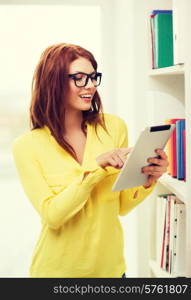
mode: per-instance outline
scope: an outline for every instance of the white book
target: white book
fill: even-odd
[[[166,265],[165,267],[167,272],[170,272],[170,231],[171,227],[170,229],[171,217],[171,194],[170,194],[168,195],[167,196],[167,207],[166,224],[167,224],[166,231]]]
[[[163,234],[165,218],[165,201],[163,197],[162,196],[158,196],[156,200],[156,256],[157,264],[160,268],[161,264],[162,247],[163,235]]]
[[[169,241],[170,239],[169,246],[169,272],[172,273],[173,264],[174,252],[174,240],[176,225],[176,221],[175,204],[176,196],[174,195],[169,195],[171,203],[170,208],[170,230],[169,234],[170,236]]]
[[[164,240],[164,248],[163,257],[164,255],[163,261],[162,268],[164,271],[168,271],[168,258],[169,242],[169,210],[170,210],[168,198],[168,193],[165,197],[166,201],[165,200],[166,204],[165,219],[165,226],[164,235],[165,233]]]
[[[157,205],[156,210],[157,208],[156,217],[157,215],[156,220],[157,223],[156,228],[156,243],[157,259],[157,263],[160,268],[164,268],[164,267],[166,263],[166,253],[165,249],[166,245],[166,211],[167,207],[166,202],[167,204],[166,195],[159,195],[157,198]]]
[[[174,260],[173,265],[172,272],[176,277],[185,276],[186,262],[185,258],[186,256],[186,215],[185,204],[183,203],[179,203],[175,202],[176,210],[176,216],[177,222],[175,230],[175,234],[174,253]]]

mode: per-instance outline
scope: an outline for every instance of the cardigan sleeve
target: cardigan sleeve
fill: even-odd
[[[83,170],[79,176],[75,177],[72,183],[62,190],[59,194],[55,195],[44,178],[40,165],[35,154],[33,142],[28,138],[26,139],[18,139],[13,143],[12,152],[18,174],[25,193],[42,218],[52,229],[57,229],[75,215],[85,205],[92,190],[98,182],[102,180],[107,175],[108,171],[107,168],[96,167],[92,170]],[[88,174],[88,176],[84,175]]]
[[[140,203],[152,192],[154,187],[155,187],[156,183],[154,183],[148,188],[144,188],[144,186],[140,186],[131,188],[121,191],[120,190],[119,196],[120,206],[119,211],[119,215],[123,216],[124,215],[125,215]],[[117,138],[117,148],[123,148],[128,147],[128,132],[127,127],[125,123],[122,119],[118,118],[118,126],[116,125],[118,129],[119,134]]]

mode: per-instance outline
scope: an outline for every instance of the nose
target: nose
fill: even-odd
[[[85,87],[86,89],[91,88],[95,88],[95,87],[91,79],[92,78],[88,78],[88,81]]]

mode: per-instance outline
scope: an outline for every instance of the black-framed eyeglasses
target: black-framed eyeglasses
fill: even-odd
[[[94,86],[95,87],[99,86],[101,82],[102,74],[103,73],[98,72],[94,72],[90,74],[89,74],[82,72],[78,72],[74,74],[69,74],[68,76],[72,79],[73,79],[76,86],[79,87],[85,87],[90,78]]]

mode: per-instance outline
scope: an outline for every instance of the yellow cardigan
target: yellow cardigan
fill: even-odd
[[[59,145],[51,134],[48,127],[33,130],[26,133],[16,139],[13,144],[13,156],[24,191],[41,217],[42,223],[42,229],[34,253],[30,270],[30,277],[82,277],[86,278],[95,277],[121,277],[126,269],[124,254],[123,232],[118,215],[124,215],[146,198],[153,189],[154,185],[146,189],[142,186],[137,187],[118,192],[112,192],[111,188],[117,176],[119,170],[112,167],[102,168],[98,166],[95,159],[100,154],[116,148],[127,147],[127,128],[125,122],[120,118],[111,114],[104,114],[107,128],[111,136],[109,136],[99,124],[97,131],[101,141],[97,137],[93,125],[87,124],[87,138],[82,166],[67,152]],[[91,172],[84,179],[84,174],[87,170]],[[133,197],[138,190],[137,198]]]

